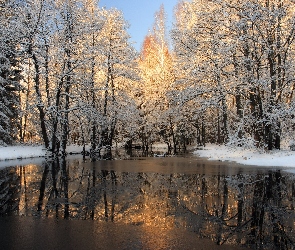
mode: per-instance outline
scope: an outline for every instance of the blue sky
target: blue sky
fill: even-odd
[[[130,40],[136,42],[134,46],[139,52],[144,38],[150,29],[151,29],[154,22],[154,13],[160,9],[161,4],[164,4],[164,6],[167,18],[167,28],[170,29],[173,19],[173,11],[174,7],[178,2],[178,0],[116,0],[99,0],[99,6],[108,8],[114,7],[120,10],[124,13],[125,20],[126,20],[130,23],[129,33],[131,36]]]

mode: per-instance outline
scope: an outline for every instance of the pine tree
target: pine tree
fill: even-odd
[[[15,141],[18,135],[19,121],[18,119],[19,115],[19,94],[20,86],[19,82],[21,78],[20,73],[17,46],[17,34],[13,33],[12,24],[16,17],[13,6],[7,1],[0,1],[0,31],[1,35],[0,40],[0,144],[10,144]]]

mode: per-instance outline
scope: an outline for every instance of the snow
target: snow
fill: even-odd
[[[41,157],[45,156],[46,151],[43,146],[22,145],[21,145],[17,146],[14,146],[0,147],[0,160],[8,160],[17,159],[30,158]]]
[[[230,161],[246,165],[251,165],[271,167],[284,167],[295,168],[295,151],[287,150],[260,151],[256,149],[235,148],[227,146],[211,145],[207,145],[206,147],[199,149],[195,150],[193,153],[201,157],[205,157],[211,160]]]
[[[3,147],[5,146],[0,146],[0,161],[6,160],[23,159],[41,157],[45,157],[46,151],[44,147],[45,146],[33,145],[19,145],[17,146],[9,146]],[[78,153],[82,152],[83,147],[78,145],[68,145],[66,151],[69,152],[74,153]],[[86,147],[86,150],[90,148]]]
[[[168,148],[167,144],[163,143],[157,143],[152,145],[152,150],[168,150]]]

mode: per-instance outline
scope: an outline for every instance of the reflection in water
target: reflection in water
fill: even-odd
[[[180,228],[195,232],[198,237],[211,239],[219,245],[228,244],[245,246],[262,249],[291,249],[294,245],[294,237],[293,232],[295,224],[294,207],[295,188],[294,183],[294,175],[275,171],[252,173],[240,171],[233,174],[228,174],[224,171],[206,173],[198,170],[181,173],[181,162],[178,158],[177,167],[173,167],[173,171],[125,171],[118,161],[101,161],[96,163],[84,164],[79,160],[68,161],[61,159],[60,161],[44,162],[43,166],[30,165],[23,167],[13,167],[0,170],[0,212],[1,216],[10,215],[17,215],[72,219],[93,220],[144,226],[145,234],[149,236],[151,228],[163,228],[167,229]],[[147,159],[143,161],[132,161],[136,164],[160,164],[164,168],[170,161]],[[211,168],[203,165],[197,169]],[[182,161],[191,161],[183,157]]]

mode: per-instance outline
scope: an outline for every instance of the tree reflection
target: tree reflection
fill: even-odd
[[[143,224],[170,228],[179,227],[196,232],[201,237],[208,237],[215,240],[216,244],[233,244],[262,249],[291,249],[294,244],[294,237],[293,233],[295,220],[294,207],[294,174],[283,174],[279,171],[270,171],[269,173],[247,174],[240,173],[229,176],[222,174],[215,175],[195,174],[177,174],[116,172],[112,170],[97,170],[95,163],[90,167],[85,167],[80,160],[68,161],[63,158],[46,163],[41,167],[36,166],[7,168],[0,171],[0,212],[2,216],[7,214],[26,215],[37,214],[42,217],[51,217],[69,219],[85,219],[129,223],[137,225]]]
[[[41,181],[40,186],[39,198],[37,207],[37,211],[42,211],[43,199],[44,199],[46,184],[47,177],[49,172],[49,164],[48,162],[45,162],[44,166],[45,165]]]
[[[263,240],[263,232],[262,228],[264,220],[265,212],[265,203],[267,202],[265,194],[265,180],[259,175],[258,174],[254,185],[253,203],[252,206],[252,211],[251,232],[251,243],[261,245],[261,240]]]
[[[65,158],[65,156],[63,156],[61,162],[62,160],[62,173],[61,180],[63,188],[64,198],[64,218],[67,219],[68,219],[70,214],[69,207],[69,189],[68,191],[69,185],[69,174],[67,166],[67,162]]]
[[[17,195],[17,193],[21,190],[19,185],[18,184],[21,180],[22,169],[18,170],[18,173],[16,173],[17,168],[7,168],[0,171],[0,214],[8,214],[8,215],[15,211],[18,212],[19,203],[19,199]]]

